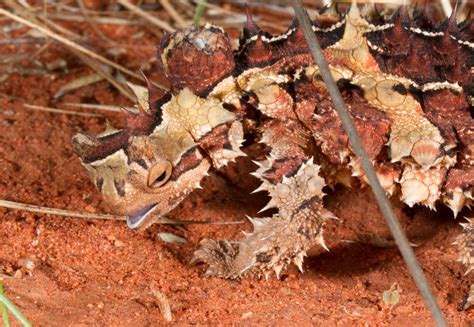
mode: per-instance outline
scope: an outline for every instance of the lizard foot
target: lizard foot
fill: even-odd
[[[269,191],[271,198],[270,205],[264,208],[277,207],[280,211],[272,217],[260,218],[249,218],[253,225],[254,229],[252,233],[245,233],[245,239],[236,242],[207,240],[201,241],[200,248],[195,252],[191,263],[201,262],[209,265],[204,275],[233,279],[245,277],[268,277],[273,270],[279,279],[282,270],[287,269],[292,262],[302,271],[303,259],[310,248],[318,243],[327,249],[323,237],[323,224],[328,219],[334,217],[332,213],[324,208],[322,202],[324,181],[319,175],[319,166],[312,163],[311,159],[307,162],[302,164],[295,176],[291,177],[284,177],[281,182],[274,185],[264,180],[265,189]]]

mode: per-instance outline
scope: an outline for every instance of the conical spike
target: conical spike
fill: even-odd
[[[378,7],[374,3],[374,10],[375,16],[383,22],[385,22],[385,18],[382,14]]]
[[[431,15],[430,2],[432,1],[428,0],[425,0],[423,6],[423,10],[422,12],[423,16],[428,17],[432,16]]]
[[[274,270],[276,274],[278,281],[280,278],[280,274],[283,267],[281,264],[280,265],[276,265],[274,266]]]
[[[456,20],[457,14],[459,0],[458,2],[457,0],[450,16],[448,20],[447,31],[449,31],[451,33],[456,33],[459,31],[457,23],[457,18]]]
[[[265,271],[264,274],[266,281],[268,281],[270,275],[270,271]]]
[[[304,255],[303,252],[300,252],[293,260],[293,261],[300,271],[302,274],[303,272],[303,259]]]
[[[261,30],[254,20],[249,7],[246,3],[245,5],[246,17],[247,19],[243,30],[244,34],[244,38],[250,38],[258,34]]]
[[[350,11],[354,11],[358,10],[357,1],[358,0],[352,0],[351,4]]]
[[[422,29],[423,28],[432,28],[435,26],[433,18],[431,12],[431,5],[430,0],[425,0],[424,2],[423,9],[420,16],[418,20],[420,21]]]
[[[101,137],[113,134],[119,131],[119,130],[112,126],[112,125],[108,119],[106,119],[106,126],[104,131],[97,135],[97,137]]]
[[[404,2],[400,9],[401,22],[404,23],[405,23],[409,22],[410,18],[408,12],[408,8],[405,0]]]
[[[263,182],[259,187],[250,193],[251,194],[257,193],[263,191],[267,191],[267,188]]]
[[[273,199],[271,199],[265,207],[261,209],[258,213],[260,213],[272,208],[275,208],[277,205],[276,201]]]
[[[325,250],[329,252],[330,251],[326,244],[324,239],[322,235],[323,234],[320,234],[317,239],[318,242]]]
[[[333,2],[329,5],[325,5],[320,11],[320,15],[325,16],[334,16],[339,18],[340,16],[339,9],[338,11],[338,6],[337,2]]]
[[[408,20],[408,17],[406,5],[402,5],[399,9],[395,16],[396,16],[394,23],[394,25],[393,32],[397,35],[401,35],[405,32],[403,26]]]
[[[145,74],[141,69],[140,72],[143,78],[147,85],[148,93],[148,100],[149,110],[152,112],[156,112],[154,111],[160,110],[160,104],[164,101],[166,100],[166,96],[168,92],[168,91],[157,86],[152,83],[151,81]]]
[[[128,132],[134,135],[140,135],[148,133],[150,129],[153,125],[153,116],[148,113],[140,106],[138,106],[139,113],[132,112],[122,107],[119,108],[125,116],[126,124],[126,128]]]
[[[125,119],[128,127],[129,122],[130,122],[134,119],[135,119],[137,118],[135,117],[139,115],[123,107],[120,107],[120,109],[122,113],[125,117]]]
[[[264,163],[259,161],[253,160],[252,161],[253,163],[259,167],[261,167],[265,164]]]
[[[254,218],[251,217],[247,215],[245,215],[247,219],[251,222],[254,227],[256,226],[256,222],[255,222]]]

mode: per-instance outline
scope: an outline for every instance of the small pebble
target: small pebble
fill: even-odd
[[[27,258],[25,260],[25,265],[26,269],[30,270],[34,269],[35,265],[33,261],[31,259]]]
[[[42,225],[38,225],[35,231],[37,236],[41,235],[44,230],[44,226]]]
[[[253,312],[251,311],[249,311],[247,312],[243,314],[242,313],[241,319],[246,319],[250,318],[253,314]]]

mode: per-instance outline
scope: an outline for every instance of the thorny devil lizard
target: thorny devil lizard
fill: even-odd
[[[227,35],[221,28],[213,25],[193,26],[165,37],[158,48],[158,61],[171,86],[171,93],[155,87],[148,81],[148,88],[134,88],[138,101],[139,114],[126,112],[127,129],[119,130],[109,129],[95,137],[80,132],[73,137],[72,144],[88,173],[104,197],[118,212],[128,216],[128,226],[132,228],[146,227],[175,207],[199,185],[210,169],[220,169],[239,156],[246,156],[241,144],[259,142],[266,146],[266,160],[257,162],[258,168],[253,174],[262,181],[256,192],[267,191],[271,199],[263,210],[276,207],[279,211],[271,217],[251,219],[254,230],[238,242],[203,240],[191,260],[209,265],[205,275],[232,278],[267,276],[273,270],[278,275],[293,262],[302,270],[302,263],[308,249],[318,243],[324,247],[323,226],[334,215],[323,207],[323,188],[337,183],[350,184],[352,178],[367,183],[360,165],[352,151],[319,72],[310,55],[301,29],[295,19],[286,33],[274,36],[260,29],[249,14],[238,47],[235,52]],[[420,204],[434,209],[436,203],[441,202],[451,208],[455,215],[473,201],[474,179],[474,121],[472,115],[474,88],[473,66],[474,28],[471,19],[458,24],[455,11],[447,21],[435,22],[427,7],[414,11],[411,19],[404,5],[388,19],[369,9],[362,10],[353,5],[348,13],[342,16],[329,8],[313,21],[313,29],[319,39],[330,68],[384,188],[389,195],[399,196],[409,206]],[[460,260],[474,270],[474,219],[464,225],[464,232],[457,240],[462,255]],[[474,286],[467,304],[474,303]]]

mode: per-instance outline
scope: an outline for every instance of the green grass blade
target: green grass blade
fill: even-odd
[[[9,299],[1,292],[0,295],[0,304],[4,305],[20,322],[24,327],[29,327],[33,326],[31,324],[21,313]]]
[[[193,24],[198,25],[203,14],[205,8],[206,0],[200,0],[196,9],[193,19]]]
[[[10,325],[7,308],[6,307],[3,303],[0,303],[0,310],[2,313],[2,318],[4,327],[10,327]],[[0,295],[3,295],[3,285],[4,284],[0,283]]]

